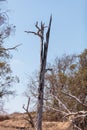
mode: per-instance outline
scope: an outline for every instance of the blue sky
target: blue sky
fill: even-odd
[[[16,30],[15,35],[14,35],[8,39],[7,44],[8,42],[8,46],[14,46],[14,45],[22,43],[22,44],[18,49],[18,51],[16,51],[12,52],[13,56],[11,60],[11,64],[14,74],[18,75],[20,78],[20,83],[14,86],[15,90],[16,90],[18,95],[16,97],[12,98],[9,99],[5,106],[9,113],[11,113],[15,111],[18,111],[23,112],[22,105],[26,103],[26,98],[24,98],[22,94],[26,88],[27,86],[28,79],[28,75],[32,75],[33,72],[39,68],[39,62],[40,43],[38,37],[36,37],[30,34],[29,35],[24,32],[26,30],[31,30],[36,31],[35,25],[36,21],[41,22],[41,21],[45,22],[46,25],[48,25],[50,15],[52,14],[53,19],[52,22],[52,26],[51,31],[49,48],[48,57],[48,62],[52,63],[56,56],[62,56],[64,53],[69,54],[77,53],[77,54],[81,52],[86,48],[87,48],[87,11],[87,1],[85,0],[43,0],[45,1],[39,0],[8,0],[8,3],[6,4],[6,8],[10,9],[9,16],[9,20],[12,24],[16,25]]]

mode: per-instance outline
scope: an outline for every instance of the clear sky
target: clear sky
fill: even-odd
[[[48,62],[52,63],[56,56],[61,56],[65,53],[67,54],[71,54],[75,53],[77,54],[81,52],[87,47],[87,1],[85,0],[37,0],[8,0],[8,3],[6,4],[7,8],[11,10],[9,14],[9,20],[12,24],[16,25],[16,30],[15,35],[14,35],[8,39],[8,46],[14,46],[14,45],[22,43],[22,44],[18,49],[18,51],[16,51],[12,52],[13,56],[12,61],[11,59],[11,64],[14,74],[18,75],[20,78],[20,83],[14,86],[14,87],[17,92],[17,96],[15,97],[10,98],[6,105],[5,105],[7,110],[11,113],[15,111],[17,112],[18,111],[23,112],[22,105],[26,103],[26,99],[24,98],[22,94],[26,88],[27,87],[28,79],[28,75],[30,75],[36,70],[39,68],[39,58],[40,46],[39,39],[36,37],[30,34],[29,35],[24,32],[26,30],[31,30],[36,31],[35,26],[36,21],[41,22],[41,21],[45,22],[46,25],[48,25],[50,15],[52,14],[53,19],[52,24],[50,39],[49,49],[48,56]]]

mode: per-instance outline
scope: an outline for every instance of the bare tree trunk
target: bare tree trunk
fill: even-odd
[[[41,22],[41,26],[39,28],[38,23],[37,21],[36,24],[37,25],[35,25],[38,31],[37,32],[29,31],[24,31],[27,33],[33,33],[35,35],[39,36],[40,40],[41,40],[41,44],[40,57],[40,68],[39,81],[38,92],[38,96],[37,111],[37,119],[36,126],[37,130],[42,130],[42,121],[43,107],[43,103],[44,89],[44,82],[45,72],[47,71],[46,67],[47,55],[49,42],[50,32],[51,24],[52,20],[52,16],[50,16],[50,19],[48,28],[46,34],[46,38],[44,35],[44,30],[47,26]],[[44,40],[44,39],[46,39],[45,43]]]
[[[43,39],[44,41],[43,36],[44,38],[44,33],[42,32],[44,32],[43,28],[44,28],[42,24],[41,25],[42,29],[41,27],[42,34],[41,41],[41,47],[40,60],[40,64],[41,62],[40,66],[40,70],[39,81],[38,93],[38,97],[37,112],[37,130],[42,130],[42,121],[43,107],[43,103],[44,89],[44,80],[46,69],[47,54],[48,50],[49,38],[51,25],[52,17],[51,15],[49,24],[48,29],[46,35],[46,41],[43,45]]]

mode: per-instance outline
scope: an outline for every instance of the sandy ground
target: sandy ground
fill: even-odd
[[[21,114],[15,113],[17,114],[13,114],[7,117],[10,117],[5,119],[5,117],[3,118],[2,116],[0,119],[3,119],[2,121],[0,120],[0,130],[33,130],[29,125],[29,123],[28,125],[24,118],[25,116],[26,118],[26,114]],[[72,124],[69,122],[43,122],[43,130],[72,130]]]

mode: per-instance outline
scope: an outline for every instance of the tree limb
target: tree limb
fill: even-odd
[[[25,108],[24,104],[23,107],[24,111],[25,110],[28,116],[28,118],[25,118],[24,116],[25,121],[26,119],[31,125],[33,129],[35,127],[32,116],[31,115],[28,110],[29,108],[30,100],[30,96],[28,99],[27,108]]]
[[[78,118],[78,117],[82,117],[87,115],[87,111],[78,111],[78,112],[72,112],[65,115],[63,118],[69,117],[70,116],[74,115],[74,116],[77,116],[76,118]],[[75,117],[74,118],[75,118]]]
[[[77,97],[69,93],[67,93],[63,91],[62,92],[62,93],[74,99],[79,103],[85,107],[87,107],[87,104],[82,103]]]
[[[61,110],[54,108],[50,106],[43,106],[46,108],[53,110],[57,112],[59,112],[65,115],[67,114],[67,113]]]
[[[1,52],[6,51],[15,49],[19,46],[23,44],[19,44],[15,46],[10,48],[4,48],[0,47],[0,52],[3,51]]]
[[[45,72],[54,70],[52,68],[48,68],[44,70],[46,71]]]
[[[52,94],[49,94],[58,101],[59,105],[61,105],[68,113],[72,113],[70,111],[62,101],[56,96]]]
[[[52,14],[50,17],[50,20],[48,28],[46,35],[46,42],[49,43],[50,30],[51,26],[52,18]]]

